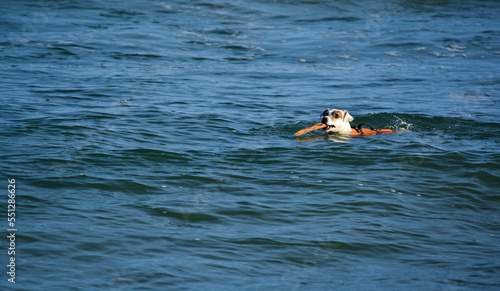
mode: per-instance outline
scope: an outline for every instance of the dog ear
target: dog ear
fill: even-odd
[[[343,121],[346,122],[346,121],[349,122],[353,121],[354,119],[348,112],[347,110],[344,110],[344,114]]]

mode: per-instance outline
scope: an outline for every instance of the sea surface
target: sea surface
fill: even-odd
[[[0,2],[0,82],[1,86],[0,217],[2,232],[0,251],[0,290],[500,290],[500,1],[433,1],[203,0],[125,1],[21,0]],[[296,138],[293,133],[318,122],[325,108],[347,109],[357,123],[396,130],[392,135],[350,138],[325,135],[321,130]],[[15,258],[15,284],[8,281],[10,259]],[[15,224],[8,226],[8,205],[15,205]],[[9,254],[10,233],[15,232],[15,254]],[[8,188],[15,184],[15,201],[8,201]]]

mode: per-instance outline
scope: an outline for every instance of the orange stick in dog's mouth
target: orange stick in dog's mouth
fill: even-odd
[[[304,129],[300,130],[295,133],[295,136],[300,136],[309,132],[326,127],[327,126],[323,123],[318,123],[314,125]]]

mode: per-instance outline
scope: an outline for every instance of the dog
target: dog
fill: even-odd
[[[351,125],[350,124],[354,119],[347,110],[327,109],[322,114],[322,118],[321,123],[325,124],[324,131],[327,133],[332,133],[344,135],[350,135],[352,131]]]
[[[319,129],[323,128],[326,133],[331,134],[335,134],[345,136],[368,136],[373,135],[390,134],[395,132],[390,129],[375,129],[368,124],[360,124],[356,126],[351,126],[350,121],[351,123],[354,119],[347,110],[327,109],[322,113],[322,117],[321,122],[307,128],[300,130],[295,133],[295,136],[300,136],[309,132]]]

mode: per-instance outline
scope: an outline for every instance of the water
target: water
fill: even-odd
[[[2,268],[1,290],[497,290],[500,286],[500,157],[499,102],[500,84],[500,5],[495,1],[244,1],[51,1],[1,3],[0,74],[2,85],[2,208],[5,236],[7,232],[7,179],[16,179],[16,285],[8,282],[7,267]],[[346,109],[360,123],[397,130],[397,134],[342,140],[315,132],[296,139],[293,132],[316,123],[325,108]],[[4,236],[0,258],[2,266],[9,264],[8,241]]]

